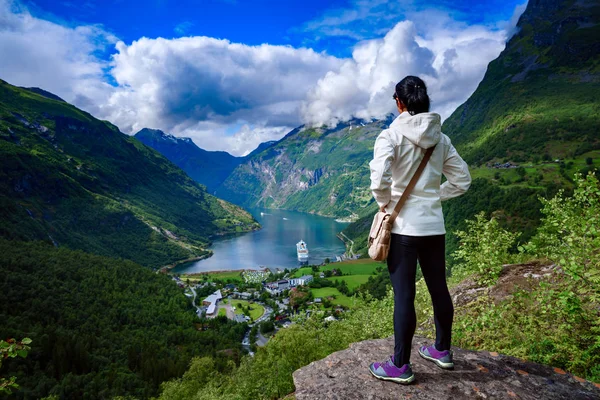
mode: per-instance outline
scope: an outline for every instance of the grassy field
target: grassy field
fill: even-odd
[[[218,316],[226,316],[227,314],[226,309],[224,308],[219,308],[218,312]]]
[[[312,293],[315,298],[320,297],[324,299],[328,296],[336,296],[336,298],[332,300],[332,304],[341,305],[351,307],[352,305],[353,299],[340,293],[337,288],[330,287],[326,287],[328,288],[323,288],[311,289]]]
[[[523,186],[532,188],[541,187],[545,187],[549,182],[560,183],[566,180],[559,175],[560,163],[551,160],[536,163],[529,161],[516,164],[525,169],[526,174],[521,181],[516,168],[501,169],[484,166],[478,167],[470,166],[469,169],[473,179],[480,178],[484,178],[494,180],[502,178],[506,183],[504,186]],[[592,158],[592,166],[596,168],[600,167],[600,150],[594,150],[573,158],[560,159],[564,163],[566,175],[570,177],[576,172],[589,166],[586,161]],[[538,176],[540,177],[538,181],[534,180]]]
[[[231,299],[231,306],[236,307],[235,314],[244,314],[238,307],[238,303],[240,303],[244,306],[250,306],[251,308],[250,313],[250,317],[253,321],[263,315],[264,311],[264,307],[258,303],[254,303],[250,304],[247,300],[235,299]]]
[[[241,275],[241,270],[239,271],[215,271],[206,273],[198,274],[182,274],[180,277],[183,282],[185,282],[189,279],[191,283],[195,283],[203,280],[203,276],[207,275],[209,281],[213,281],[217,279],[223,280],[230,279],[241,282],[243,282],[243,279]]]
[[[336,263],[331,263],[319,268],[321,272],[328,270],[338,269],[342,271],[342,273],[352,275],[369,275],[374,274],[377,267],[381,265],[385,267],[385,263],[374,261],[370,259],[360,259],[356,260],[352,260]],[[312,274],[312,267],[303,267],[296,270],[292,275],[292,277],[299,277],[308,274]]]
[[[345,281],[349,289],[353,290],[355,288],[366,282],[371,275],[351,275],[347,276],[338,276],[326,278],[328,280],[332,281],[338,280],[340,283],[343,279]]]

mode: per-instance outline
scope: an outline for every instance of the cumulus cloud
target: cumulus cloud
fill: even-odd
[[[337,69],[341,63],[339,59],[304,48],[298,49],[287,46],[274,46],[270,45],[250,46],[207,37],[187,37],[170,40],[142,38],[128,45],[122,42],[117,43],[111,73],[119,86],[104,107],[102,114],[126,131],[136,131],[146,126],[151,126],[178,131],[190,129],[199,121],[211,121],[225,125],[243,122],[260,127],[271,127],[300,124],[299,109],[309,87],[328,71]]]
[[[277,140],[294,128],[291,126],[284,126],[270,127],[252,126],[245,124],[228,127],[221,124],[209,121],[200,122],[182,132],[181,135],[192,138],[197,145],[204,149],[212,151],[223,150],[237,156],[242,156],[246,155],[256,148],[260,144],[268,141]]]
[[[443,12],[429,10],[408,14],[409,19],[398,23],[382,38],[361,41],[354,48],[351,59],[346,60],[339,70],[328,72],[309,92],[302,109],[304,121],[312,125],[332,124],[354,117],[365,118],[379,118],[396,109],[392,96],[395,84],[406,75],[418,75],[426,81],[432,101],[432,110],[441,114],[444,119],[472,94],[483,77],[490,61],[496,58],[504,48],[510,29],[497,29],[479,25],[469,25],[456,21]]]
[[[79,105],[97,101],[111,86],[105,82],[104,71],[108,67],[108,63],[99,59],[96,54],[103,51],[116,42],[116,38],[98,25],[79,26],[73,28],[64,26],[48,21],[32,17],[26,9],[18,3],[6,0],[0,0],[0,77],[15,85],[26,86],[38,86]]]
[[[434,110],[446,117],[474,91],[489,62],[499,54],[518,17],[495,27],[466,25],[439,11],[421,11],[408,15],[377,39],[360,40],[353,47],[352,58],[339,58],[307,48],[270,45],[251,46],[207,37],[188,37],[173,39],[143,37],[129,44],[120,41],[99,25],[71,27],[34,17],[16,1],[0,0],[0,77],[15,85],[42,87],[100,118],[113,122],[124,132],[133,133],[144,127],[157,128],[176,135],[192,137],[199,146],[211,150],[225,150],[239,156],[254,149],[260,142],[277,139],[301,123],[330,124],[353,117],[365,118],[380,117],[393,110],[393,85],[406,74],[420,75],[428,82]],[[383,12],[384,1],[370,2],[358,0],[359,11],[324,17],[312,28],[342,34],[347,25],[366,17],[379,16],[389,24],[391,16]],[[357,40],[366,37],[360,31],[351,29]]]

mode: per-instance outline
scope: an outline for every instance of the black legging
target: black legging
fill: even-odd
[[[398,366],[409,363],[411,351],[412,340],[416,327],[416,316],[414,304],[415,294],[415,281],[417,261],[418,260],[430,294],[432,299],[436,332],[435,348],[441,351],[450,349],[451,341],[451,331],[454,311],[451,298],[446,284],[445,267],[445,235],[425,236],[421,237],[392,234],[387,263],[394,292],[394,307],[395,361]]]

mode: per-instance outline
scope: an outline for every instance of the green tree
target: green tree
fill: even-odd
[[[502,265],[509,259],[508,254],[509,250],[513,245],[519,234],[510,232],[500,227],[497,218],[487,219],[484,212],[480,212],[475,216],[475,220],[466,220],[467,230],[455,232],[459,239],[459,248],[452,255],[458,263],[453,269],[453,273],[459,277],[473,275],[480,284],[491,285],[495,283],[502,270]]]
[[[31,348],[27,346],[33,342],[30,338],[25,338],[20,341],[14,339],[0,340],[0,369],[2,366],[2,361],[7,358],[11,358],[20,357],[25,358]],[[20,387],[16,382],[16,378],[13,376],[7,379],[0,377],[0,393],[10,394],[12,389],[17,389]]]

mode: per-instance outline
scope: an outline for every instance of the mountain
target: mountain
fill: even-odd
[[[65,102],[0,81],[0,237],[15,240],[41,240],[101,255],[131,259],[144,265],[157,266],[206,254],[212,236],[255,229],[258,225],[248,213],[213,196],[160,154],[137,140],[122,133],[108,122],[101,121]]]
[[[248,159],[260,153],[268,148],[272,147],[274,145],[278,142],[277,140],[273,140],[273,141],[264,142],[260,144],[259,145],[258,147],[247,155],[243,157],[244,159]]]
[[[163,131],[144,128],[133,136],[146,145],[151,147],[159,152],[172,162],[185,171],[192,179],[206,186],[209,192],[213,193],[230,174],[236,166],[240,164],[244,159],[240,157],[235,157],[224,151],[207,151],[198,147],[190,138],[180,138],[163,132]]]
[[[257,151],[235,169],[216,192],[218,196],[245,207],[267,207],[291,209],[335,217],[356,218],[360,210],[372,203],[369,185],[368,163],[372,157],[373,146],[376,136],[392,122],[390,116],[387,120],[375,121],[364,121],[356,119],[340,124],[333,128],[322,127],[318,128],[302,127],[296,128],[279,141]]]
[[[478,165],[488,162],[503,161],[539,161],[543,158],[550,160],[576,157],[592,150],[600,149],[600,137],[597,128],[600,124],[599,104],[600,99],[600,3],[595,0],[530,0],[517,25],[518,31],[508,42],[505,49],[498,58],[490,63],[484,78],[472,96],[445,121],[443,128],[469,163]]]
[[[541,218],[539,197],[550,198],[560,189],[571,191],[573,174],[577,172],[586,173],[595,169],[600,163],[600,58],[600,5],[597,1],[543,0],[530,0],[517,25],[518,31],[509,41],[500,56],[490,63],[484,78],[472,96],[443,123],[442,131],[448,135],[464,159],[469,163],[473,183],[467,194],[444,203],[444,213],[448,235],[447,253],[451,254],[457,245],[456,230],[465,228],[465,220],[482,211],[497,216],[505,228],[521,233],[520,240],[525,241],[533,235]],[[371,206],[358,221],[348,226],[344,233],[354,241],[354,250],[365,255],[367,236],[376,206]]]

